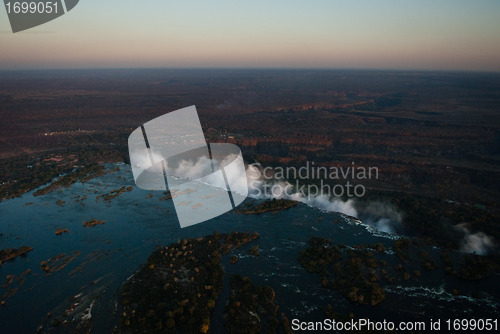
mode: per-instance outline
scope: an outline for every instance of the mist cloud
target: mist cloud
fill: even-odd
[[[393,234],[401,232],[402,224],[402,214],[391,204],[383,202],[377,201],[368,203],[368,205],[361,210],[360,218],[367,224],[375,228],[380,231],[388,233]]]
[[[489,236],[482,232],[471,233],[467,227],[463,224],[461,224],[456,226],[457,229],[465,233],[464,238],[462,242],[461,249],[463,252],[470,253],[475,253],[479,255],[487,255],[490,251],[494,249],[496,245],[493,238]]]
[[[249,165],[247,168],[247,177],[249,193],[249,196],[253,198],[264,199],[270,199],[274,198],[279,199],[286,199],[298,201],[310,206],[316,208],[332,212],[338,212],[358,218],[358,211],[355,207],[355,203],[353,199],[349,199],[345,202],[339,198],[331,198],[329,195],[321,194],[314,196],[309,196],[300,192],[295,190],[293,185],[287,181],[268,177],[263,178],[259,166],[253,165]]]

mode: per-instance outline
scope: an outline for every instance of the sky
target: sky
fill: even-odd
[[[23,32],[12,33],[5,8],[0,8],[0,70],[17,69],[92,68],[149,68],[153,67],[210,68],[332,68],[489,71],[500,72],[500,1],[496,0],[316,0],[201,0],[80,0],[79,4],[68,13],[50,22]]]

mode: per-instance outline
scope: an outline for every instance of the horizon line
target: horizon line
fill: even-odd
[[[356,71],[379,72],[404,72],[437,73],[465,73],[500,74],[500,70],[460,69],[437,69],[415,68],[384,68],[354,67],[350,68],[336,67],[220,67],[212,66],[201,67],[203,66],[183,67],[154,66],[150,67],[95,67],[51,68],[24,68],[4,69],[0,68],[0,72],[38,72],[61,71],[93,71],[116,70],[201,70],[207,70],[228,71],[232,70],[241,71],[312,71]]]

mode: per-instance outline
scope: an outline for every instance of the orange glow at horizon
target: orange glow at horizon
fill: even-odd
[[[271,5],[260,1],[242,4],[222,1],[194,5],[157,1],[123,7],[114,16],[105,11],[96,12],[97,0],[87,0],[59,19],[28,31],[12,34],[4,11],[0,11],[0,44],[2,48],[0,55],[0,69],[130,67],[262,67],[407,69],[500,71],[500,2],[483,0],[475,3],[458,0],[451,3],[443,1],[409,1],[404,4],[394,1],[383,1],[377,6],[370,1],[312,1],[307,3],[298,1],[277,1]],[[121,3],[116,0],[110,0],[105,6],[111,9]]]

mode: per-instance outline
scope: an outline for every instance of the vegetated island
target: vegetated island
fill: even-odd
[[[266,200],[257,205],[250,202],[246,204],[243,208],[236,210],[237,213],[244,214],[258,214],[268,212],[272,212],[274,213],[286,210],[297,205],[299,203],[296,201],[285,199],[277,199],[273,198],[272,200]]]
[[[58,228],[55,232],[56,235],[62,235],[63,233],[67,233],[70,231],[66,228]]]
[[[258,238],[258,234],[232,232],[231,234],[215,234],[200,238],[185,239],[164,247],[157,247],[140,270],[125,282],[120,293],[120,299],[123,310],[120,322],[123,330],[127,332],[142,333],[160,332],[165,333],[176,333],[180,331],[187,333],[208,333],[211,327],[210,318],[219,296],[222,291],[224,271],[222,265],[222,257],[230,252],[234,248],[240,247]],[[233,308],[242,307],[253,311],[255,299],[248,295],[256,291],[246,281],[243,285],[234,283],[232,287],[234,291],[241,290],[241,300],[234,300],[226,309],[226,313],[238,312]],[[274,291],[270,288],[258,288],[266,297],[262,302],[266,305],[266,309],[278,309],[274,306]],[[225,324],[227,329],[235,328],[241,331],[241,326],[237,325],[241,318],[226,317]],[[268,314],[270,324],[275,325],[277,317],[276,312]]]
[[[103,220],[98,220],[94,218],[93,218],[88,221],[84,221],[83,224],[84,228],[92,227],[97,225],[101,225],[105,224],[105,221]]]
[[[121,194],[125,192],[129,192],[133,190],[133,186],[125,187],[127,186],[122,186],[121,188],[110,191],[109,193],[105,195],[101,195],[97,196],[97,199],[101,197],[106,201],[110,201],[121,195]]]
[[[0,250],[0,265],[3,263],[13,259],[18,256],[24,256],[34,248],[32,247],[26,246],[22,246],[18,249],[14,249],[10,248],[2,250]]]

